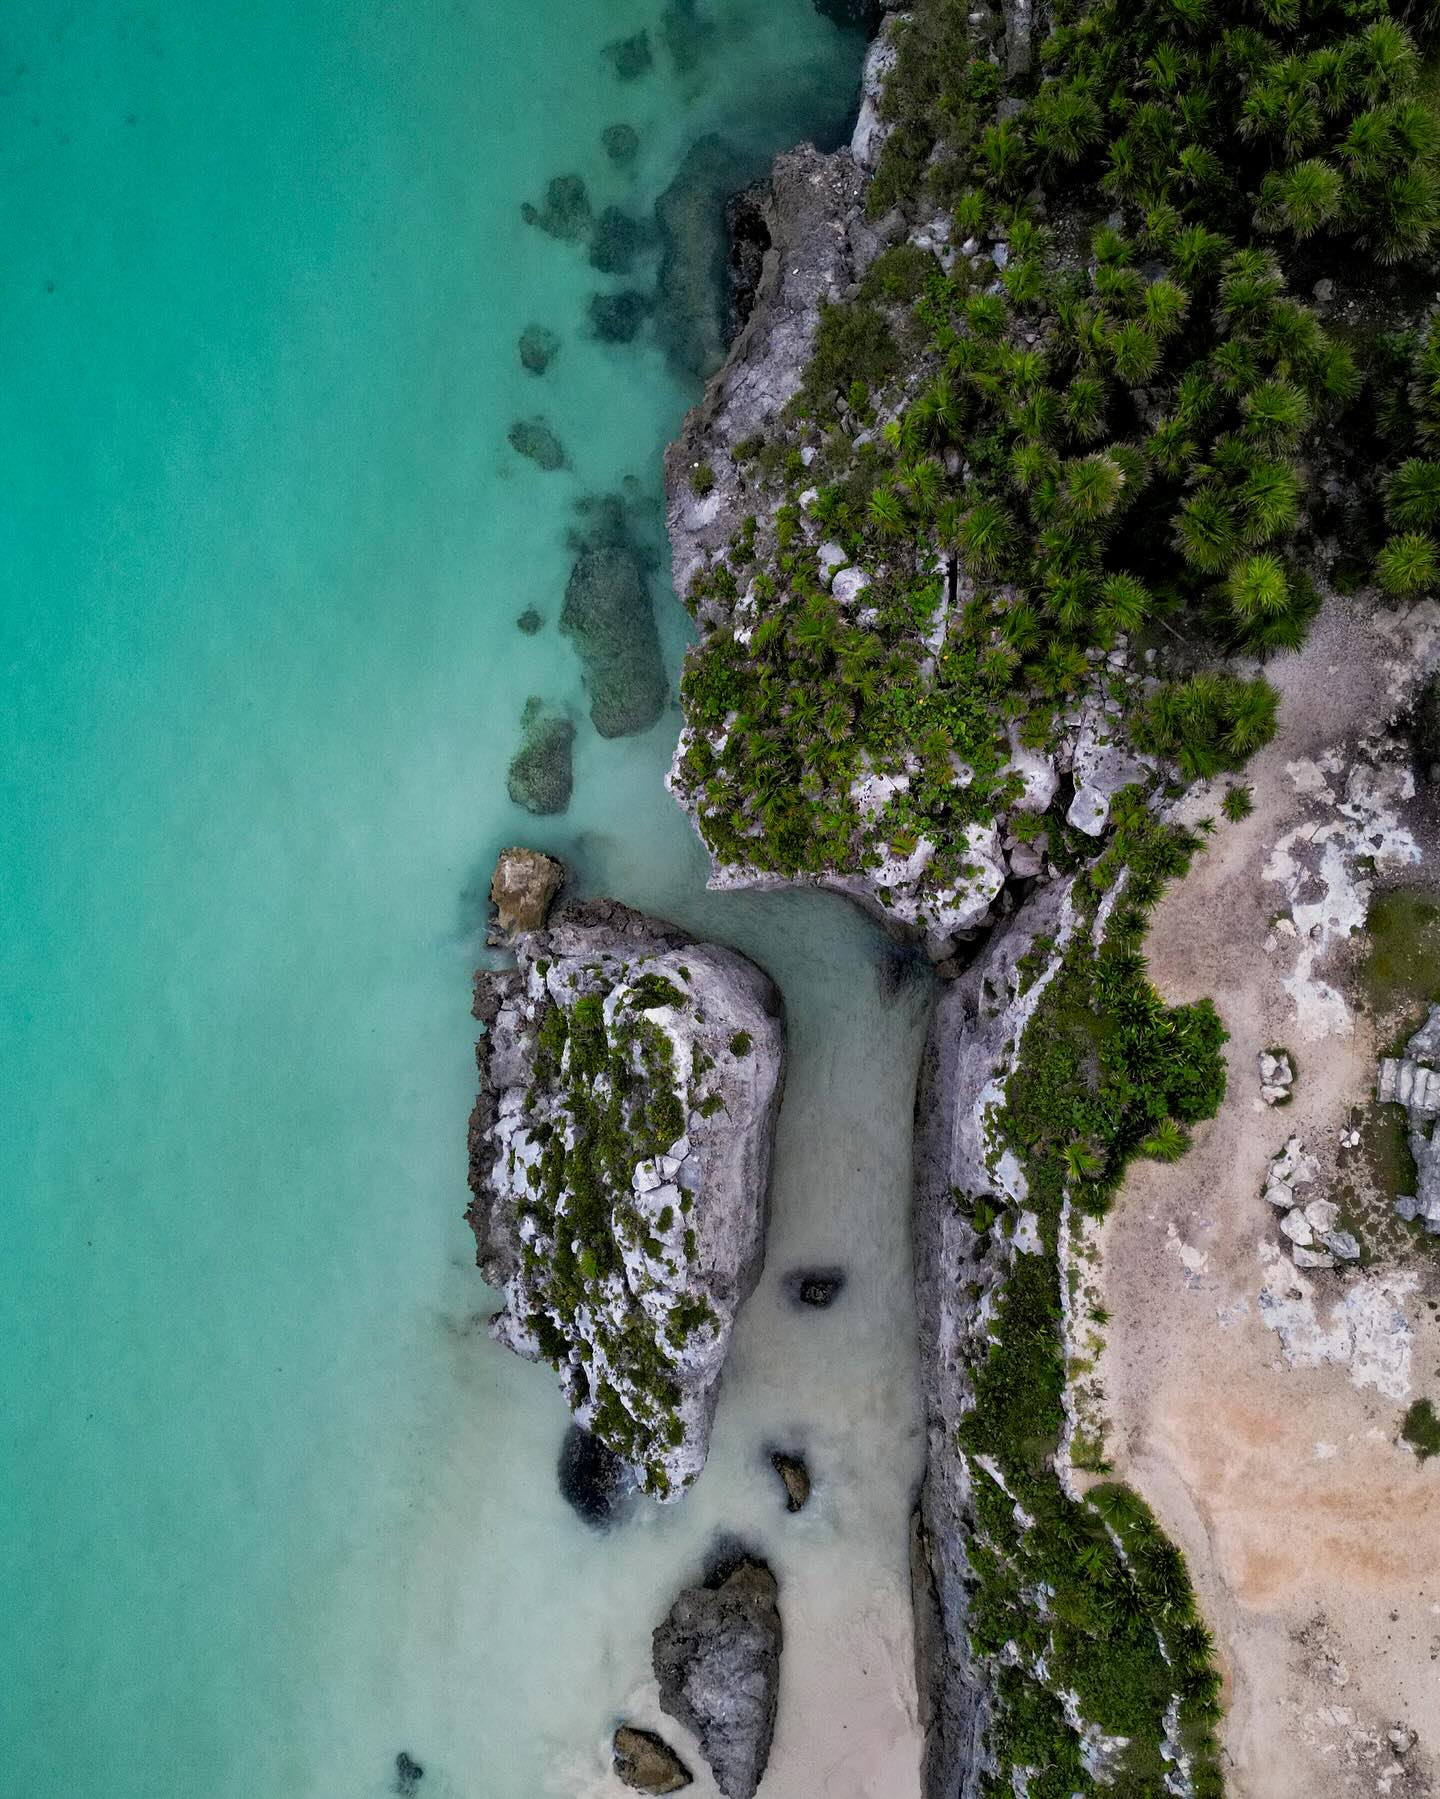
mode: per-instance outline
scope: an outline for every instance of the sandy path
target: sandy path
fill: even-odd
[[[1382,1369],[1380,1385],[1358,1385],[1344,1361],[1292,1366],[1259,1310],[1262,1284],[1326,1323],[1344,1295],[1390,1330],[1399,1307],[1412,1327],[1410,1374],[1417,1392],[1440,1370],[1440,1331],[1426,1299],[1440,1299],[1434,1261],[1411,1293],[1356,1273],[1299,1274],[1276,1251],[1276,1216],[1260,1197],[1267,1163],[1293,1130],[1331,1172],[1351,1105],[1368,1099],[1374,1078],[1374,1029],[1352,1005],[1345,1021],[1323,994],[1325,982],[1343,994],[1353,953],[1272,928],[1277,914],[1324,891],[1310,875],[1285,886],[1265,876],[1277,840],[1336,815],[1307,793],[1307,764],[1372,726],[1385,711],[1390,645],[1374,628],[1328,609],[1304,651],[1270,671],[1285,696],[1278,739],[1248,770],[1257,809],[1242,825],[1221,824],[1188,878],[1160,904],[1148,948],[1154,981],[1172,1002],[1212,995],[1230,1031],[1228,1099],[1179,1165],[1137,1164],[1103,1235],[1102,1293],[1111,1317],[1101,1369],[1116,1473],[1139,1487],[1185,1550],[1225,1662],[1229,1707],[1225,1733],[1233,1791],[1250,1799],[1321,1799],[1364,1792],[1412,1795],[1440,1791],[1440,1458],[1423,1467],[1397,1439],[1404,1369]],[[1272,1112],[1259,1100],[1258,1054],[1275,1043],[1295,1049],[1301,1071],[1292,1105]],[[1419,1739],[1398,1756],[1386,1733],[1398,1727]],[[1346,1324],[1331,1330],[1331,1344],[1348,1345],[1356,1334]],[[1295,981],[1296,963],[1312,964],[1309,981]],[[1192,811],[1218,814],[1218,795]]]

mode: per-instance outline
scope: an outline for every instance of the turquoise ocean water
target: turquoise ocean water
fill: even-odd
[[[696,61],[680,70],[646,0],[265,0],[117,5],[10,0],[0,30],[0,1028],[0,1496],[0,1794],[18,1799],[361,1799],[386,1792],[399,1749],[426,1765],[422,1794],[514,1799],[611,1793],[603,1747],[616,1715],[644,1711],[648,1631],[719,1528],[743,1529],[769,1550],[786,1584],[788,1650],[773,1799],[909,1799],[914,1755],[904,1616],[904,1522],[919,1455],[904,1223],[910,1094],[924,989],[882,1002],[874,934],[836,901],[706,897],[700,850],[660,786],[679,713],[641,737],[603,744],[589,728],[572,649],[556,631],[573,501],[630,479],[658,507],[660,451],[694,392],[652,345],[597,346],[583,328],[596,277],[581,253],[520,221],[553,174],[582,173],[596,198],[647,213],[693,139],[720,124],[761,162],[797,137],[843,131],[863,48],[800,0],[711,0]],[[607,1539],[585,1532],[556,1497],[552,1468],[565,1418],[551,1378],[491,1346],[462,1212],[478,902],[496,847],[520,839],[561,852],[584,883],[741,942],[783,982],[796,1054],[780,1139],[769,1269],[738,1333],[710,1470],[682,1507],[647,1510]],[[580,724],[571,810],[542,824],[509,805],[503,775],[532,692]],[[829,1315],[797,1321],[775,1283],[798,1257],[845,1260],[852,1294]],[[788,1536],[762,1449],[777,1431],[813,1455],[818,1500]],[[508,423],[540,412],[561,435],[574,467],[547,476],[506,447]],[[622,85],[600,47],[648,26],[653,70]],[[564,339],[543,380],[521,370],[515,341],[533,320]],[[624,120],[642,139],[630,171],[605,160],[598,133]],[[672,669],[687,627],[662,578],[656,601]],[[512,622],[529,605],[548,621],[529,639]]]

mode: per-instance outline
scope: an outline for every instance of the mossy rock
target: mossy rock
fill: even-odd
[[[526,222],[560,240],[573,241],[588,235],[593,223],[593,214],[585,182],[579,175],[564,175],[552,178],[547,187],[544,205],[538,209],[527,201],[522,207],[522,215]]]
[[[625,123],[616,123],[605,128],[601,134],[601,142],[609,160],[619,165],[629,165],[638,154],[640,143],[639,135],[633,127]]]
[[[515,421],[507,434],[508,442],[516,452],[534,462],[544,471],[554,472],[567,466],[568,458],[558,437],[544,420]]]
[[[573,745],[576,727],[566,718],[545,715],[539,701],[528,702],[523,720],[524,742],[508,767],[507,788],[511,801],[536,816],[552,816],[567,810],[573,790]]]
[[[653,55],[648,30],[643,29],[629,37],[612,41],[604,46],[603,52],[622,81],[634,80],[645,74],[652,67]]]
[[[525,369],[537,375],[544,374],[561,348],[561,340],[556,332],[539,325],[531,325],[523,332],[519,341],[520,360]]]
[[[717,36],[716,22],[701,12],[696,0],[669,0],[662,14],[661,33],[666,49],[677,72],[681,74],[691,74],[714,47]]]
[[[624,545],[600,545],[582,551],[568,581],[560,628],[574,639],[582,664],[595,729],[604,737],[628,736],[649,728],[659,717],[666,703],[667,683],[645,568],[639,554]]]
[[[602,211],[596,221],[589,254],[590,265],[603,273],[621,275],[629,273],[636,257],[644,248],[649,235],[643,223],[616,206],[609,206]]]
[[[589,302],[589,314],[594,334],[600,341],[619,344],[631,342],[638,335],[651,311],[651,302],[648,296],[638,291],[627,290],[616,294],[595,294]]]

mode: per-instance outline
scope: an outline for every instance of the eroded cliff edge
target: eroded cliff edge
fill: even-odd
[[[722,1369],[736,1315],[761,1273],[774,1126],[783,1087],[784,1039],[781,999],[767,976],[735,951],[695,942],[681,931],[607,900],[563,906],[547,925],[516,938],[516,969],[476,974],[474,1011],[486,1029],[476,1048],[481,1087],[470,1125],[471,1222],[482,1272],[506,1297],[491,1332],[517,1354],[553,1365],[577,1421],[631,1466],[640,1485],[660,1499],[678,1498],[704,1466]]]

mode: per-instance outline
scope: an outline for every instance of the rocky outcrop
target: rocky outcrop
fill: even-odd
[[[923,1790],[927,1799],[975,1799],[985,1771],[982,1743],[989,1705],[988,1688],[969,1643],[969,1593],[973,1580],[965,1549],[974,1527],[969,1460],[955,1448],[957,1426],[972,1402],[971,1367],[986,1353],[985,1320],[1016,1251],[1008,1239],[976,1231],[954,1200],[956,1193],[1024,1198],[1023,1173],[1011,1152],[997,1153],[991,1114],[1003,1103],[1003,1083],[1016,1062],[1025,1028],[1074,929],[1067,887],[1050,887],[1032,898],[1017,919],[990,941],[983,959],[940,993],[922,1061],[916,1113],[914,1247],[921,1376],[927,1423],[927,1459],[912,1547],[918,1678],[925,1734]],[[1041,938],[1054,940],[1040,973],[1022,973],[1019,964]]]
[[[543,928],[550,909],[564,882],[565,872],[561,863],[537,851],[514,846],[500,852],[490,886],[490,898],[497,910],[496,926],[504,938]]]
[[[603,1530],[616,1522],[636,1490],[634,1471],[611,1448],[574,1423],[565,1432],[557,1464],[557,1483],[562,1496],[580,1519],[594,1530]]]
[[[704,1466],[719,1380],[736,1314],[760,1273],[774,1122],[784,1076],[780,997],[766,975],[732,950],[696,943],[681,932],[609,901],[563,909],[547,927],[518,938],[516,969],[476,975],[475,1014],[487,1028],[476,1049],[481,1083],[470,1129],[471,1222],[485,1279],[505,1292],[491,1334],[524,1357],[552,1364],[578,1422],[630,1466],[643,1488],[664,1500],[677,1497]]]
[[[783,1640],[776,1579],[764,1562],[744,1557],[714,1570],[705,1584],[683,1590],[653,1637],[652,1659],[662,1708],[696,1736],[724,1799],[753,1799],[768,1760],[778,1705],[779,1663]]]
[[[1386,1058],[1380,1063],[1377,1086],[1378,1101],[1403,1105],[1407,1113],[1408,1139],[1417,1174],[1416,1194],[1398,1196],[1394,1207],[1404,1221],[1422,1223],[1429,1234],[1440,1235],[1440,1140],[1434,1127],[1440,1115],[1440,1074],[1435,1067],[1440,1061],[1440,1006],[1431,1006],[1425,1024],[1410,1038],[1403,1058]]]

